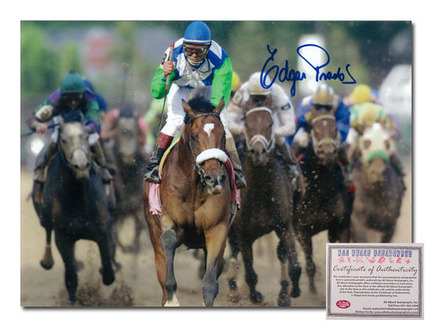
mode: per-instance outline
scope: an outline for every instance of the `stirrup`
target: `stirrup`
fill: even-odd
[[[235,180],[236,188],[239,189],[245,188],[247,185],[247,183],[244,176],[241,172],[237,171],[235,171]]]
[[[161,183],[161,179],[159,178],[159,174],[158,167],[156,167],[151,170],[145,173],[143,180],[150,183],[160,184]]]

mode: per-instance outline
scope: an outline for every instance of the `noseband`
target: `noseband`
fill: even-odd
[[[220,161],[222,166],[228,159],[228,155],[223,150],[216,148],[207,149],[203,151],[197,155],[191,143],[192,126],[194,121],[199,117],[212,116],[216,117],[222,125],[222,123],[219,114],[213,113],[202,113],[190,118],[189,122],[188,122],[190,126],[188,138],[186,145],[190,159],[195,170],[200,178],[201,185],[206,185],[205,179],[206,173],[202,168],[202,164],[206,161],[212,159],[216,159]],[[225,132],[223,138],[223,144],[225,144]]]
[[[249,150],[258,142],[262,143],[267,152],[268,151],[275,145],[274,138],[274,134],[272,130],[272,132],[271,139],[269,140],[263,135],[262,134],[258,134],[254,135],[250,138],[249,137],[245,131],[247,149]],[[269,113],[271,118],[272,118],[272,112],[269,108],[265,107],[258,107],[250,110],[246,112],[246,117],[251,114],[251,113],[260,111],[264,111]]]
[[[63,130],[59,129],[57,145],[58,152],[60,157],[62,161],[66,166],[72,170],[74,170],[74,168],[66,157],[61,145],[61,137],[62,131]],[[84,149],[80,147],[75,147],[71,152],[72,156],[75,152],[76,151],[81,150],[85,153],[87,154],[87,153]]]

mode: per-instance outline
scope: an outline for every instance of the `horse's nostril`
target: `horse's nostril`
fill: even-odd
[[[75,169],[79,169],[79,166],[75,164],[74,167]]]

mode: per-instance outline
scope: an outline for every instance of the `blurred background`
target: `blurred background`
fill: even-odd
[[[126,101],[134,107],[141,115],[145,115],[151,103],[150,82],[164,52],[171,42],[180,38],[190,21],[21,21],[21,134],[28,132],[25,121],[37,106],[54,90],[58,88],[61,78],[72,69],[80,73],[92,82],[97,93],[101,93],[108,103],[108,110],[117,107]],[[399,145],[401,154],[410,157],[412,138],[411,104],[412,24],[408,21],[355,21],[351,22],[337,21],[332,22],[320,21],[206,21],[212,32],[213,39],[225,48],[243,83],[253,72],[260,71],[269,56],[267,45],[278,50],[274,64],[283,67],[288,59],[290,69],[304,71],[304,63],[296,53],[297,47],[302,44],[314,42],[324,46],[332,60],[323,70],[335,72],[340,66],[343,73],[346,65],[350,64],[350,72],[358,84],[367,84],[379,94],[381,101],[390,113],[396,116],[400,124],[403,138]],[[21,148],[21,165],[32,169],[35,155],[45,142],[42,136],[22,137]],[[296,95],[291,99],[294,105],[314,90],[309,83],[297,82]],[[347,96],[357,84],[343,84],[339,81],[331,81],[330,84],[341,97]],[[281,83],[289,95],[291,82]]]

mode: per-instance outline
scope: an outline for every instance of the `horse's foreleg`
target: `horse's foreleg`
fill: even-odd
[[[54,264],[54,262],[52,254],[51,245],[52,227],[45,227],[46,237],[46,244],[43,258],[40,262],[41,266],[45,269],[48,270],[52,268]]]
[[[69,296],[69,300],[73,305],[76,301],[76,292],[78,284],[78,279],[76,271],[75,261],[74,254],[74,242],[68,240],[66,236],[60,232],[56,230],[55,236],[55,240],[56,244],[64,263],[65,269],[65,283]]]
[[[107,232],[101,239],[97,242],[101,258],[102,267],[101,274],[102,272],[103,281],[104,285],[109,285],[113,283],[115,279],[115,275],[112,264],[113,260],[112,253],[112,249],[110,237]]]
[[[395,225],[393,224],[389,224],[385,229],[382,236],[381,241],[381,243],[389,243],[391,240],[394,234],[395,230]]]
[[[223,268],[223,258],[228,232],[228,226],[224,224],[220,224],[210,229],[205,231],[206,245],[207,252],[206,261],[206,272],[202,281],[202,290],[205,306],[213,306],[214,301],[218,293],[218,278],[222,272]]]
[[[166,262],[166,275],[165,288],[167,293],[167,297],[166,301],[165,306],[180,306],[176,296],[177,284],[175,279],[174,270],[174,260],[175,252],[177,245],[177,236],[173,229],[168,229],[161,234],[160,240],[163,250],[165,254]]]
[[[316,271],[316,267],[313,261],[312,252],[313,251],[312,244],[312,237],[310,233],[304,232],[300,232],[298,238],[301,245],[304,251],[306,259],[306,271],[308,275],[310,292],[314,294],[316,294],[316,290],[315,285],[314,278]]]
[[[227,296],[228,300],[233,303],[238,303],[240,300],[240,293],[236,282],[238,266],[237,261],[238,254],[240,250],[238,242],[238,236],[234,226],[232,226],[229,233],[229,242],[231,253],[227,274],[227,278],[229,289]]]
[[[291,229],[283,230],[278,232],[277,230],[277,234],[280,239],[277,250],[278,258],[281,263],[281,291],[279,295],[279,306],[289,306],[289,298],[287,294],[289,285],[288,276],[292,283],[291,296],[295,298],[300,296],[301,292],[299,286],[299,281],[301,273],[301,267],[298,261],[294,235]]]
[[[256,286],[258,279],[257,275],[253,268],[253,253],[252,242],[248,242],[243,240],[241,244],[241,249],[245,270],[245,279],[248,286],[250,294],[249,295],[250,300],[255,304],[263,303],[263,296],[260,292],[256,291]]]

